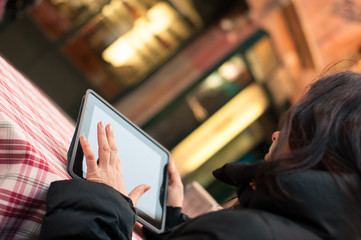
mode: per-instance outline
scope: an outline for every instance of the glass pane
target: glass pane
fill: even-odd
[[[105,6],[101,13],[103,25],[110,28],[102,31],[108,33],[106,40],[103,34],[98,34],[99,37],[104,39],[106,48],[102,49],[100,53],[102,58],[108,65],[114,74],[118,75],[118,81],[124,86],[133,85],[150,73],[150,71],[156,67],[174,53],[181,43],[189,37],[192,32],[188,27],[188,24],[181,18],[176,10],[171,5],[166,2],[161,1],[154,4],[148,10],[139,6],[135,9],[143,9],[136,13],[129,3],[113,0],[109,5]],[[91,35],[86,38],[92,39],[96,37]]]
[[[227,163],[241,161],[245,161],[244,156],[248,153],[264,140],[266,134],[259,120],[257,120],[253,123],[243,131],[230,142],[226,145],[206,162],[203,165],[183,179],[185,184],[192,183],[190,182],[196,181],[203,186],[208,186],[214,179],[212,171],[222,166]],[[272,120],[268,123],[272,124]]]
[[[148,133],[169,149],[171,149],[195,129],[234,97],[246,86],[251,82],[251,77],[247,69],[241,56],[237,54],[225,62],[217,69],[210,74],[174,102],[157,117],[143,127]]]
[[[76,1],[64,0],[45,0],[33,10],[32,17],[53,40],[55,45],[59,46],[65,54],[87,77],[93,88],[109,101],[114,101],[127,91],[135,87],[148,76],[168,60],[193,36],[203,27],[203,21],[194,7],[191,0],[174,1],[146,0],[81,0]]]
[[[252,162],[260,160],[264,158],[264,155],[267,151],[270,145],[270,136],[277,126],[277,120],[269,109],[261,116],[226,145],[196,170],[190,173],[182,179],[185,185],[195,181],[199,183],[221,204],[235,193],[235,189],[228,186],[227,185],[215,180],[212,171],[223,166],[224,164],[234,162]]]
[[[251,47],[246,53],[246,58],[250,65],[250,69],[256,80],[262,82],[268,80],[268,78],[278,65],[278,59],[275,52],[269,37],[264,37]]]

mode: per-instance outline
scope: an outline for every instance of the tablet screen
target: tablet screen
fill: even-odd
[[[79,123],[78,137],[84,134],[87,138],[95,155],[98,156],[97,125],[102,120],[105,126],[110,123],[113,127],[119,158],[121,162],[124,182],[128,194],[132,190],[137,186],[141,184],[147,184],[152,187],[139,199],[136,209],[139,217],[158,229],[162,228],[164,217],[165,192],[164,188],[166,181],[167,165],[169,160],[169,156],[168,152],[123,116],[105,103],[90,90],[87,95],[83,108],[82,116]],[[73,172],[86,180],[87,168],[85,157],[82,154],[76,161],[81,161],[78,168],[74,167]]]

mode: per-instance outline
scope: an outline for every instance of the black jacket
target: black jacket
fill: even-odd
[[[277,198],[261,189],[254,190],[249,184],[253,177],[259,163],[250,165],[238,163],[234,164],[228,164],[213,173],[220,180],[237,187],[243,191],[239,198],[240,204],[237,208],[218,211],[195,218],[184,223],[184,218],[177,209],[171,209],[167,215],[167,226],[180,224],[174,228],[161,235],[148,237],[152,239],[246,239],[259,240],[270,239],[305,239],[309,240],[330,239],[361,239],[361,204],[360,197],[355,194],[351,197],[344,193],[350,188],[341,177],[338,182],[327,172],[310,170],[283,176],[282,181],[291,198]],[[47,210],[41,232],[40,239],[131,239],[131,234],[135,221],[135,213],[130,200],[112,188],[102,184],[76,180],[53,182],[48,193]],[[355,174],[351,174],[346,177],[361,191],[361,182],[359,176]]]

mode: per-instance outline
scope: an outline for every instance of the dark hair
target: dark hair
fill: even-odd
[[[272,190],[274,188],[268,180],[272,179],[279,183],[277,179],[280,174],[310,169],[325,170],[334,175],[342,175],[348,173],[356,173],[360,175],[361,171],[361,74],[350,71],[346,71],[331,75],[324,76],[312,84],[304,97],[286,112],[281,121],[281,128],[278,143],[273,152],[271,161],[264,166],[258,173],[256,180],[257,185],[261,184]]]

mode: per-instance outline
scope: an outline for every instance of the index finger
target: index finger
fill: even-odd
[[[89,143],[84,135],[81,135],[80,140],[79,138],[84,155],[86,159],[86,165],[87,163],[88,172],[90,169],[90,171],[97,168],[97,160],[95,155],[91,148],[90,144]]]

